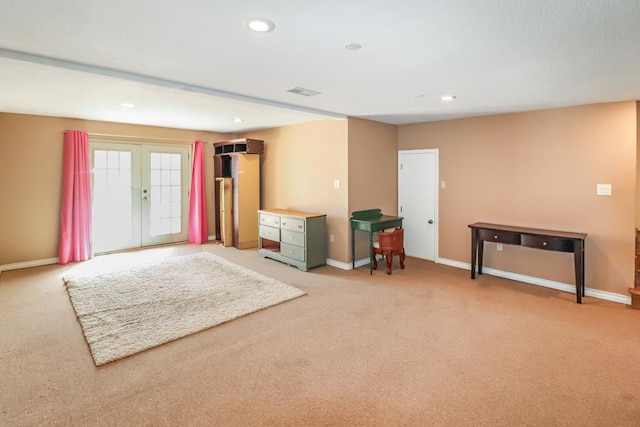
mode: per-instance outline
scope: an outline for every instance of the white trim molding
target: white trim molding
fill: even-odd
[[[492,268],[484,267],[482,273],[520,282],[536,285],[575,294],[575,285],[558,282],[517,273],[508,272]],[[591,297],[627,305],[631,305],[631,296],[614,293],[590,288],[585,288],[585,296]],[[9,264],[0,265],[0,274],[5,271],[56,264],[58,263],[58,258],[52,258]],[[461,269],[470,270],[470,264],[454,260],[443,258],[436,258],[435,263],[442,264]],[[352,264],[338,261],[331,259],[326,259],[326,265],[346,270],[352,270]],[[369,264],[369,259],[365,258],[356,261],[355,266],[357,268]]]
[[[47,265],[56,264],[58,263],[58,257],[38,260],[36,260],[16,263],[0,265],[0,272],[5,271],[14,270]]]
[[[483,267],[483,274],[487,274],[520,282],[536,285],[575,294],[576,290],[575,285],[558,282],[536,277],[504,271],[492,268]],[[627,295],[623,295],[615,293],[588,288],[585,288],[585,296],[591,297],[623,304],[631,305],[631,297]],[[471,264],[439,257],[435,262],[442,264],[458,268],[469,270],[471,269]]]

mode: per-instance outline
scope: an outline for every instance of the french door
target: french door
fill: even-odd
[[[90,142],[91,155],[93,212],[92,225],[94,253],[100,253],[159,244],[186,241],[188,237],[188,197],[190,173],[190,158],[191,148],[185,146],[153,145],[101,142]]]

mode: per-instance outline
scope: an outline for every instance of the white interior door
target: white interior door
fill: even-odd
[[[91,142],[92,189],[93,207],[92,229],[93,233],[93,251],[99,253],[151,245],[184,241],[188,240],[188,193],[190,186],[190,147],[176,146],[156,146],[122,143]]]
[[[399,215],[403,217],[404,239],[404,247],[407,255],[428,260],[436,260],[438,251],[437,245],[438,241],[438,150],[433,148],[428,150],[400,150],[398,158],[398,177]]]

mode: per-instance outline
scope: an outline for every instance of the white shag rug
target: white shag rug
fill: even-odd
[[[63,277],[73,306],[82,327],[96,365],[99,366],[283,302],[304,295],[303,291],[230,262],[213,254],[201,252],[193,254],[167,258],[141,264],[94,271],[70,272]]]

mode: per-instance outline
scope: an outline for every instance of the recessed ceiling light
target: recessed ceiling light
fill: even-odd
[[[243,122],[244,120],[243,118],[237,117],[233,119],[233,121],[239,123],[239,122]]]
[[[453,95],[443,95],[441,98],[442,101],[447,102],[451,101],[457,98]]]
[[[120,104],[122,107],[129,108],[134,108],[135,106],[134,104],[126,102],[124,102]]]
[[[275,28],[275,24],[271,21],[267,19],[261,18],[251,18],[246,20],[245,21],[245,25],[252,31],[261,33],[272,32]]]
[[[424,94],[416,94],[412,95],[412,98],[415,99],[424,98]]]
[[[348,50],[353,51],[361,49],[362,47],[360,44],[356,43],[352,43],[345,45],[345,47]]]

